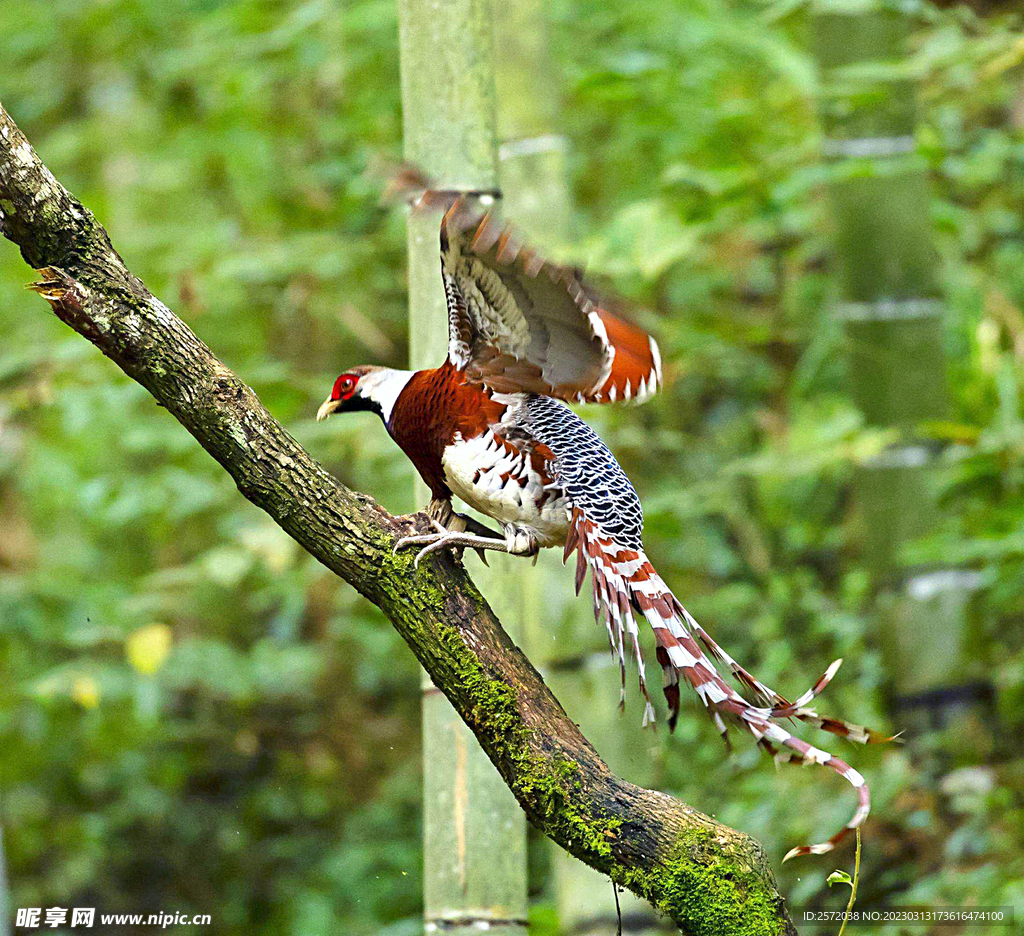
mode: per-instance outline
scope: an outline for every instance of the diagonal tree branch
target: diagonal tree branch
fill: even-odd
[[[89,340],[156,398],[232,476],[243,495],[264,510],[311,554],[377,605],[387,616],[478,739],[534,825],[569,852],[651,902],[688,934],[763,936],[795,933],[760,844],[662,793],[643,789],[614,776],[563,710],[530,663],[512,643],[460,565],[447,556],[434,556],[414,572],[410,554],[391,554],[396,536],[409,531],[410,521],[392,518],[369,497],[349,490],[332,478],[277,422],[251,390],[127,269],[94,216],[59,184],[0,105],[0,230],[43,277],[35,287],[50,303],[59,318]]]

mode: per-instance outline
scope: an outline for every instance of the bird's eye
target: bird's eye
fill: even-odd
[[[348,399],[354,392],[357,382],[357,378],[349,374],[345,374],[338,377],[334,385],[331,399],[338,400]]]

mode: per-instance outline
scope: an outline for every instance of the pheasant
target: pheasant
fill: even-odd
[[[598,435],[565,404],[644,400],[662,385],[662,367],[657,343],[645,331],[602,308],[577,272],[545,261],[486,211],[494,195],[425,191],[414,204],[446,207],[440,230],[441,274],[447,302],[449,338],[448,357],[439,368],[413,371],[363,365],[341,373],[316,416],[319,421],[336,412],[374,411],[430,488],[431,500],[426,510],[435,532],[402,538],[394,548],[420,547],[415,561],[441,548],[496,550],[519,556],[535,556],[540,548],[564,546],[563,562],[576,552],[576,594],[590,569],[595,617],[604,624],[625,685],[627,646],[635,657],[645,705],[643,725],[654,720],[635,616],[645,617],[653,629],[672,729],[679,715],[681,681],[694,689],[728,744],[727,723],[739,725],[779,761],[826,765],[856,789],[859,804],[848,824],[824,843],[794,848],[785,856],[826,853],[869,814],[869,789],[863,777],[844,761],[795,737],[780,722],[795,719],[863,744],[885,740],[872,730],[820,715],[809,705],[833,677],[841,661],[833,663],[810,690],[791,703],[746,671],[701,628],[660,578],[642,548],[642,503],[629,479]],[[501,525],[501,535],[453,510],[453,495]],[[757,702],[752,703],[722,678],[713,661],[718,661]]]

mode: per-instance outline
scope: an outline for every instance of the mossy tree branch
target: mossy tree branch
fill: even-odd
[[[332,478],[277,422],[251,390],[127,269],[94,216],[57,182],[0,105],[0,232],[21,248],[22,257],[43,277],[37,287],[60,319],[85,337],[156,398],[232,476],[243,495],[264,510],[311,554],[377,605],[389,618],[435,682],[469,726],[532,822],[560,846],[652,903],[688,934],[776,936],[795,932],[760,844],[662,793],[643,789],[614,776],[557,702],[531,664],[513,644],[462,568],[446,555],[436,555],[414,572],[409,553],[392,554],[395,537],[409,531],[411,522],[393,518],[368,497],[349,490]]]

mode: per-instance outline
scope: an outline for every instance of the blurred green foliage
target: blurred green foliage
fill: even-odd
[[[378,612],[313,562],[235,491],[229,479],[153,401],[19,287],[32,276],[11,245],[0,248],[0,802],[14,906],[96,906],[102,912],[211,912],[216,933],[414,933],[419,927],[418,674],[414,659]],[[879,653],[850,474],[886,440],[864,428],[847,395],[840,330],[826,314],[830,269],[814,70],[806,51],[806,6],[796,0],[552,0],[553,66],[562,74],[579,226],[562,243],[640,306],[666,357],[667,391],[645,408],[589,413],[645,497],[648,551],[675,591],[736,656],[781,690],[801,690],[837,655],[847,659],[825,706],[853,720],[884,727],[888,674]],[[338,372],[357,362],[405,363],[404,220],[379,205],[380,165],[401,153],[395,4],[379,0],[8,0],[0,6],[0,98],[57,176],[99,215],[130,267],[163,296],[341,481],[408,511],[408,467],[370,415],[316,425],[311,417]],[[966,562],[984,576],[972,603],[971,674],[992,677],[997,703],[977,738],[846,753],[873,783],[874,812],[865,833],[861,902],[1024,904],[1024,500],[1024,70],[1019,18],[921,5],[910,70],[923,89],[919,147],[931,169],[955,413],[935,434],[947,441],[943,530],[914,548],[922,560]],[[762,840],[771,855],[831,833],[852,808],[848,789],[818,772],[776,771],[747,743],[727,758],[712,727],[694,705],[674,737],[650,736],[662,786]],[[824,876],[852,853],[786,865],[779,880],[792,902],[829,901]],[[554,618],[572,601],[569,582],[548,600]],[[639,706],[631,706],[621,730],[639,731]]]

